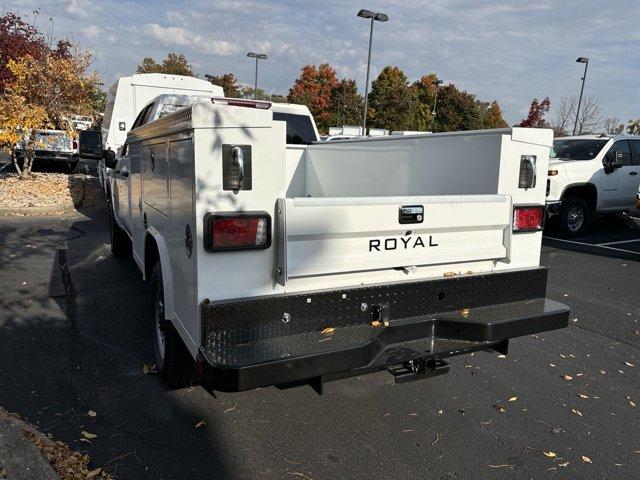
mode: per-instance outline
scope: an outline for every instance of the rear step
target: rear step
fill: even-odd
[[[430,358],[428,359],[418,359],[389,367],[388,370],[395,378],[395,383],[406,383],[436,376],[443,375],[449,372],[451,366],[445,361],[438,358]]]

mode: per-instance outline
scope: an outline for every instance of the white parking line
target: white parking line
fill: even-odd
[[[616,251],[634,254],[636,255],[640,255],[640,252],[612,247],[611,246],[607,246],[603,244],[592,244],[584,242],[580,242],[576,241],[563,239],[552,237],[543,236],[543,237],[550,240],[556,241],[573,244],[586,246],[590,247],[606,249]]]
[[[640,242],[640,238],[639,239],[635,239],[620,241],[610,242],[598,244],[596,245],[600,246],[606,246],[610,245],[623,244],[636,242]]]

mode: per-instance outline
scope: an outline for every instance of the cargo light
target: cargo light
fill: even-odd
[[[206,250],[210,252],[264,249],[271,247],[271,218],[266,212],[252,213],[209,214],[205,216],[204,245]]]
[[[541,231],[544,226],[544,206],[515,206],[513,212],[513,232],[517,233]]]
[[[212,97],[212,103],[216,104],[232,106],[244,107],[251,108],[262,109],[266,110],[271,108],[271,102],[257,100],[239,99],[235,98],[217,97]]]
[[[536,184],[536,177],[537,157],[534,155],[522,155],[520,163],[519,184],[519,188],[526,189],[535,188]]]
[[[75,140],[74,138],[72,147],[74,150],[78,149],[78,143],[76,139]]]

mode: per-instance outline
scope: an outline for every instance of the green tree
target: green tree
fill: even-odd
[[[418,99],[419,90],[409,85],[407,77],[399,67],[387,66],[380,73],[376,79],[372,82],[371,91],[369,95],[369,109],[367,113],[372,127],[381,128],[389,130],[426,130],[426,121],[424,107]]]
[[[483,102],[476,99],[476,107],[478,108],[481,119],[481,129],[488,129],[505,128],[509,126],[502,116],[502,111],[496,99],[491,102]]]
[[[364,100],[362,95],[358,94],[356,81],[352,79],[346,78],[340,80],[336,86],[332,90],[330,125],[334,126],[351,125],[360,125],[362,122],[362,116]]]
[[[152,57],[145,57],[137,68],[137,73],[161,73],[188,76],[195,76],[191,65],[183,54],[179,53],[169,53],[161,63],[157,63]]]
[[[235,76],[231,73],[227,73],[220,76],[215,76],[207,77],[212,84],[222,87],[224,92],[225,97],[234,98],[239,98],[243,96],[240,86],[237,84],[237,80]]]
[[[633,120],[629,120],[629,121],[627,125],[627,133],[633,135],[640,135],[640,117],[639,119]]]
[[[476,101],[476,97],[468,92],[459,90],[454,84],[448,84],[438,89],[438,96],[435,131],[451,131],[474,130],[483,129],[483,121],[481,112]]]
[[[425,124],[427,130],[431,130],[433,125],[433,117],[432,113],[435,99],[436,85],[438,78],[436,74],[431,73],[421,77],[418,81],[414,82],[412,87],[416,90],[419,101],[421,105],[421,109]]]
[[[322,64],[318,66],[312,65],[308,65],[302,68],[300,77],[296,79],[290,90],[287,98],[290,103],[294,103],[306,105],[309,109],[314,117],[318,130],[322,133],[326,133],[332,121],[333,107],[332,95],[334,90],[339,84],[335,71],[329,64]]]
[[[254,99],[254,94],[255,88],[250,86],[246,85],[241,87],[240,92],[241,90],[241,97],[248,99]],[[257,90],[257,95],[255,98],[258,100],[262,100],[269,101],[269,96],[263,89],[259,88]]]

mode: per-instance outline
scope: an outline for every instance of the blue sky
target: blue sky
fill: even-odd
[[[582,66],[574,62],[579,55],[591,58],[585,93],[599,97],[605,116],[617,116],[623,121],[640,116],[640,3],[636,0],[535,0],[466,0],[364,1],[242,0],[146,1],[82,0],[4,1],[4,9],[18,12],[31,20],[34,8],[41,8],[36,23],[44,30],[54,17],[54,36],[70,38],[96,54],[95,66],[109,86],[117,76],[131,74],[144,56],[162,58],[169,51],[179,51],[187,56],[199,74],[232,72],[244,83],[253,83],[253,63],[245,55],[249,50],[266,52],[270,57],[260,67],[260,87],[275,93],[286,93],[303,65],[330,62],[341,75],[355,78],[363,90],[368,37],[368,22],[355,16],[360,8],[386,12],[390,18],[389,23],[375,24],[372,77],[386,65],[398,65],[413,80],[428,72],[435,72],[446,82],[451,82],[485,100],[498,100],[509,123],[517,122],[526,115],[531,98],[549,96],[556,106],[562,95],[576,95],[579,91]]]

